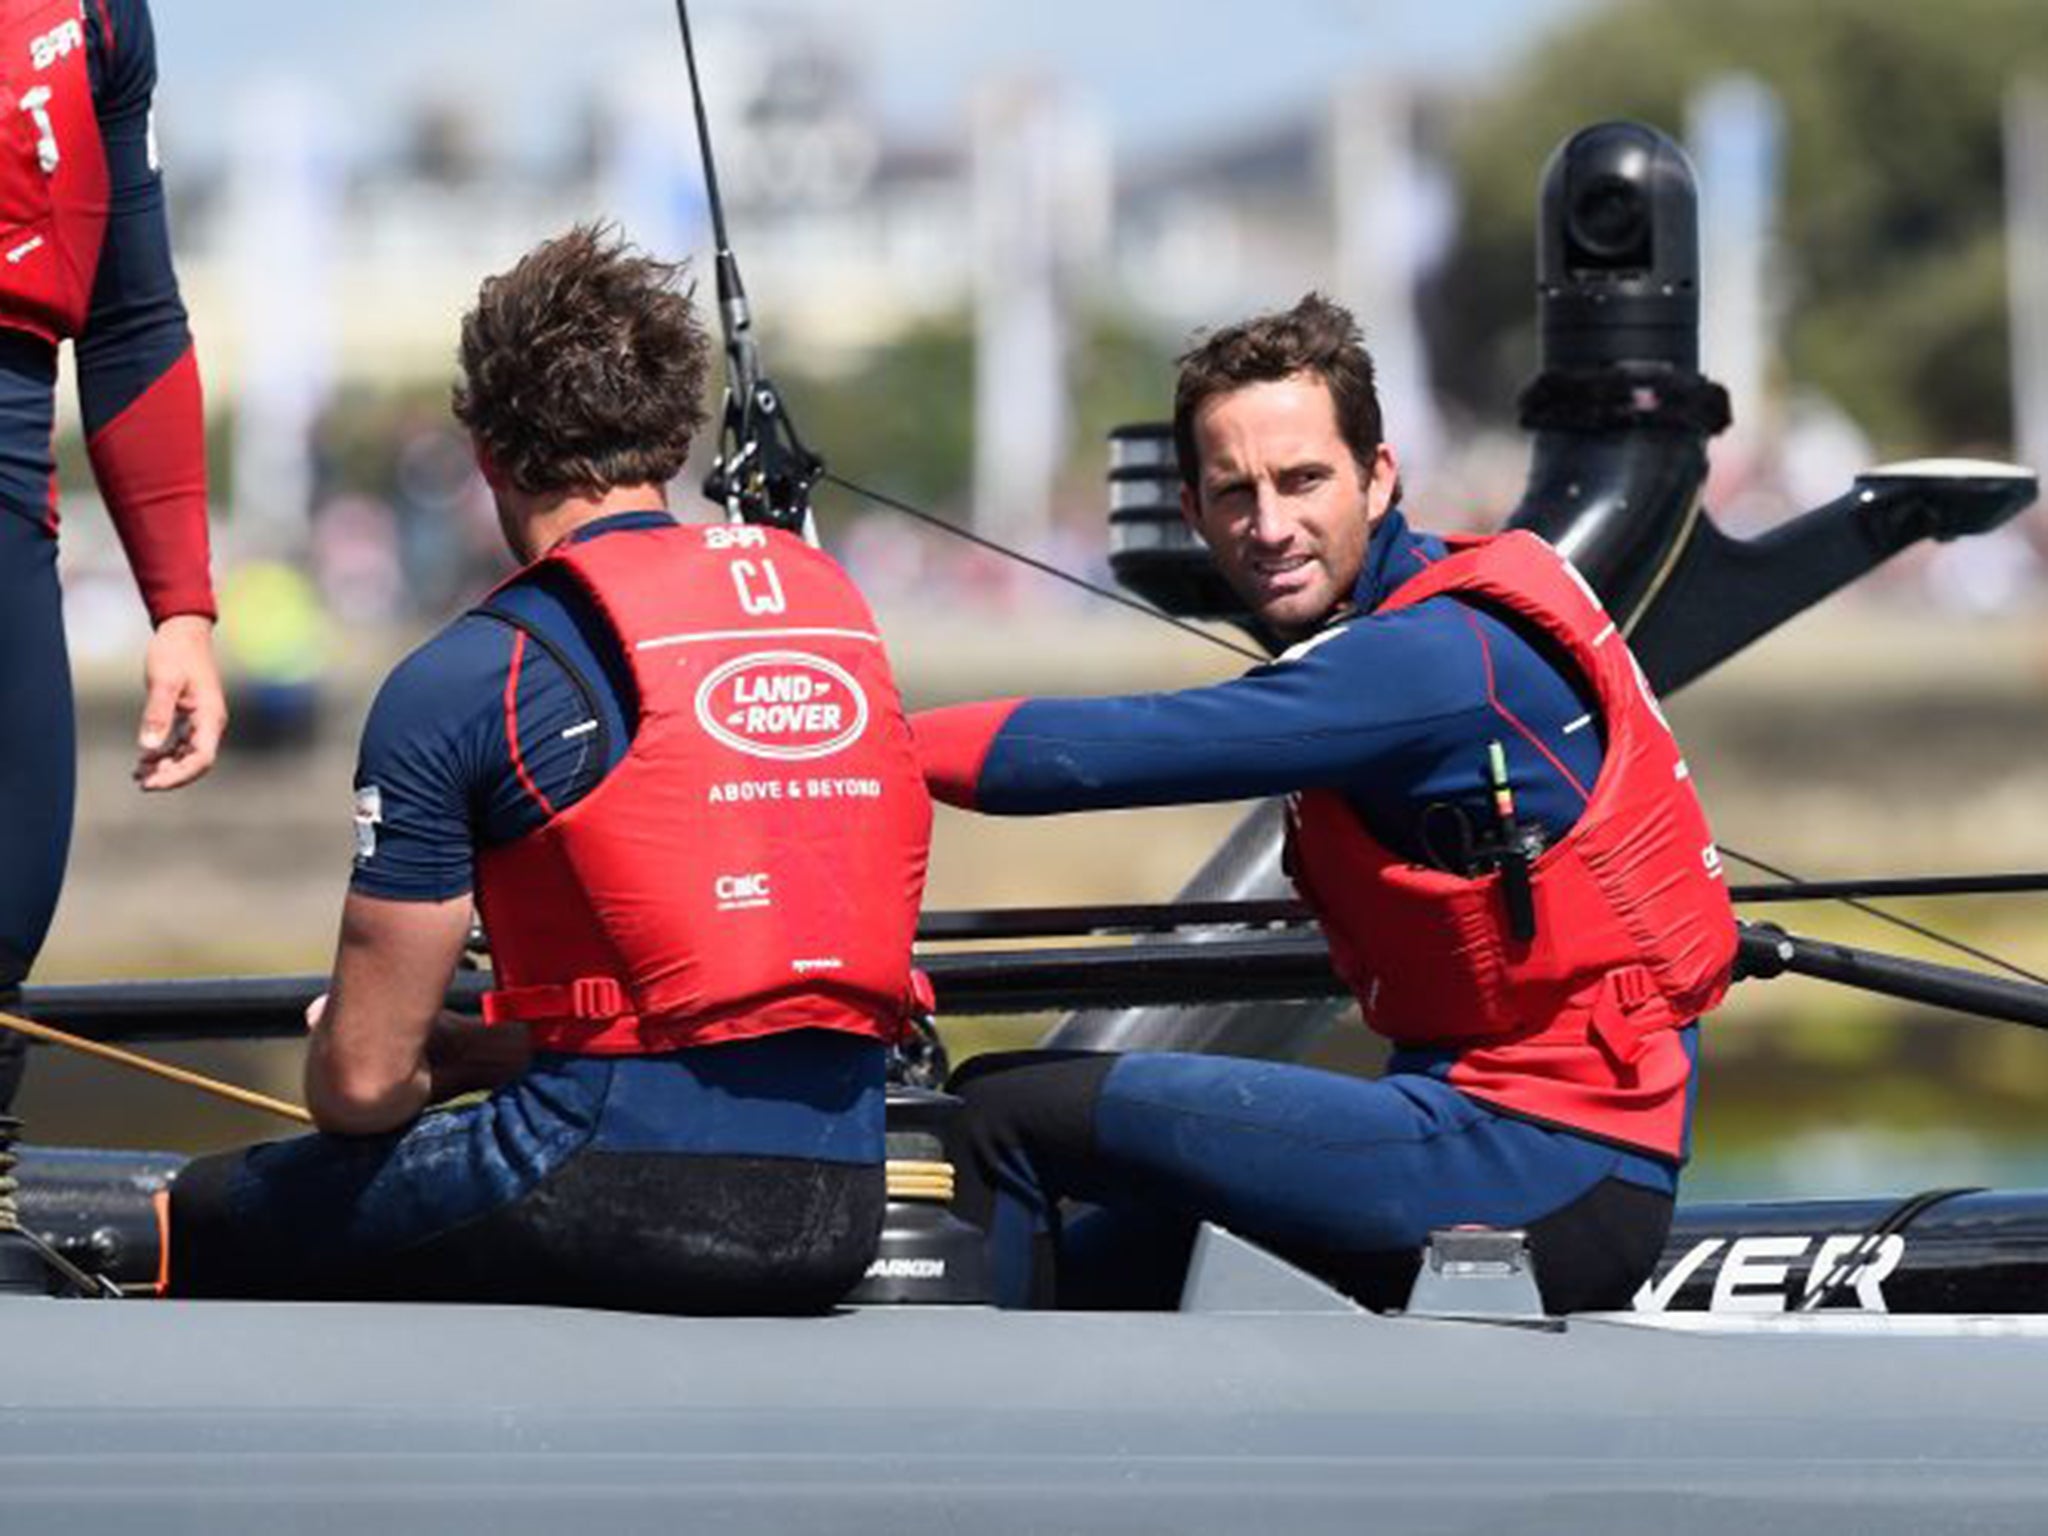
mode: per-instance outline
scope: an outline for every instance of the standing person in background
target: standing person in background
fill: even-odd
[[[365,727],[356,783],[357,854],[328,1002],[313,1018],[306,1095],[321,1134],[195,1160],[173,1186],[168,1282],[171,1295],[455,1298],[710,1312],[828,1309],[860,1279],[876,1250],[885,1200],[884,1046],[912,1008],[910,959],[932,814],[880,637],[860,593],[829,556],[780,530],[675,522],[666,501],[700,421],[709,344],[673,267],[584,226],[543,245],[485,284],[463,327],[455,411],[471,436],[519,573],[401,663],[380,691]],[[490,937],[495,984],[480,1022],[440,1008],[470,928],[473,897]],[[489,1096],[437,1110],[441,1101],[481,1088]]]
[[[72,340],[87,450],[151,620],[135,780],[145,792],[181,788],[212,766],[227,717],[211,640],[215,611],[209,568],[203,415],[198,370],[171,259],[164,197],[152,125],[156,46],[146,0],[61,0],[0,5],[0,81],[6,88],[10,125],[0,147],[0,422],[0,718],[7,722],[0,762],[0,1004],[12,1005],[42,946],[62,886],[74,806],[77,742],[58,576],[54,419],[59,344]],[[0,1031],[0,1113],[11,1104],[22,1070],[20,1037]]]

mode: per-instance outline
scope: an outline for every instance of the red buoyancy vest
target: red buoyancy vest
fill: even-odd
[[[911,948],[928,859],[931,808],[887,660],[866,603],[833,560],[788,534],[751,527],[680,526],[566,544],[548,556],[586,589],[623,646],[638,692],[637,734],[622,761],[585,797],[520,839],[480,853],[476,895],[490,938],[498,988],[486,998],[486,1018],[526,1020],[538,1048],[597,1054],[645,1054],[808,1027],[892,1038],[911,998]]]
[[[1448,593],[1520,618],[1556,641],[1592,686],[1606,734],[1603,766],[1579,819],[1530,869],[1538,925],[1532,941],[1517,941],[1508,929],[1498,873],[1469,878],[1402,860],[1377,841],[1337,791],[1301,793],[1289,826],[1289,870],[1326,931],[1334,962],[1373,1028],[1404,1047],[1458,1050],[1448,1080],[1467,1093],[1515,1112],[1667,1156],[1682,1156],[1689,1057],[1674,1030],[1717,1004],[1729,983],[1737,934],[1718,854],[1680,752],[1626,643],[1575,569],[1533,533],[1517,532],[1488,539],[1454,540],[1452,553],[1397,589],[1375,612],[1387,613]]]
[[[0,6],[0,326],[27,331],[51,342],[77,335],[84,326],[106,227],[109,204],[109,176],[91,89],[86,24],[81,0],[48,0],[44,3]]]

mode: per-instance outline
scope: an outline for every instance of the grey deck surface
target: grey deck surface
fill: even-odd
[[[1250,1307],[1140,1316],[879,1308],[802,1321],[685,1319],[517,1307],[0,1301],[0,1532],[600,1533],[627,1532],[1489,1532],[2038,1531],[2048,1526],[2048,1339],[2019,1331],[1902,1336],[1795,1326],[1722,1334],[1580,1319],[1563,1332],[1375,1317],[1308,1288],[1287,1294],[1271,1278],[1237,1289]]]
[[[995,1313],[981,1309],[869,1309],[802,1321],[658,1317],[550,1309],[0,1299],[0,1532],[419,1532],[521,1536],[526,1532],[1502,1532],[2020,1532],[2048,1523],[2048,1343],[2037,1319],[1915,1320],[1896,1334],[1880,1319],[1742,1319],[1734,1330],[1630,1317],[1576,1320],[1563,1331],[1374,1317],[1254,1248],[1208,1232],[1183,1313]]]

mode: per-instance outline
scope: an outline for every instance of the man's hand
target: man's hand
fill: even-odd
[[[187,614],[168,617],[157,626],[147,648],[145,663],[146,694],[138,735],[139,754],[133,777],[145,792],[176,789],[204,775],[213,766],[227,721],[227,708],[212,645],[213,621],[201,615]]]
[[[531,1064],[532,1054],[527,1028],[519,1023],[487,1025],[479,1018],[444,1010],[437,1017],[426,1046],[426,1058],[431,1078],[430,1099],[434,1102],[481,1090],[495,1090],[522,1075]]]

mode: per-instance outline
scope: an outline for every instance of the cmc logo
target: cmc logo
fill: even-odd
[[[720,665],[699,684],[695,700],[697,719],[711,736],[737,751],[770,760],[797,761],[826,757],[845,749],[861,736],[869,716],[868,702],[852,675],[833,662],[799,651],[753,652]]]
[[[714,879],[714,893],[719,911],[766,907],[771,905],[770,876],[764,872],[721,875]]]

